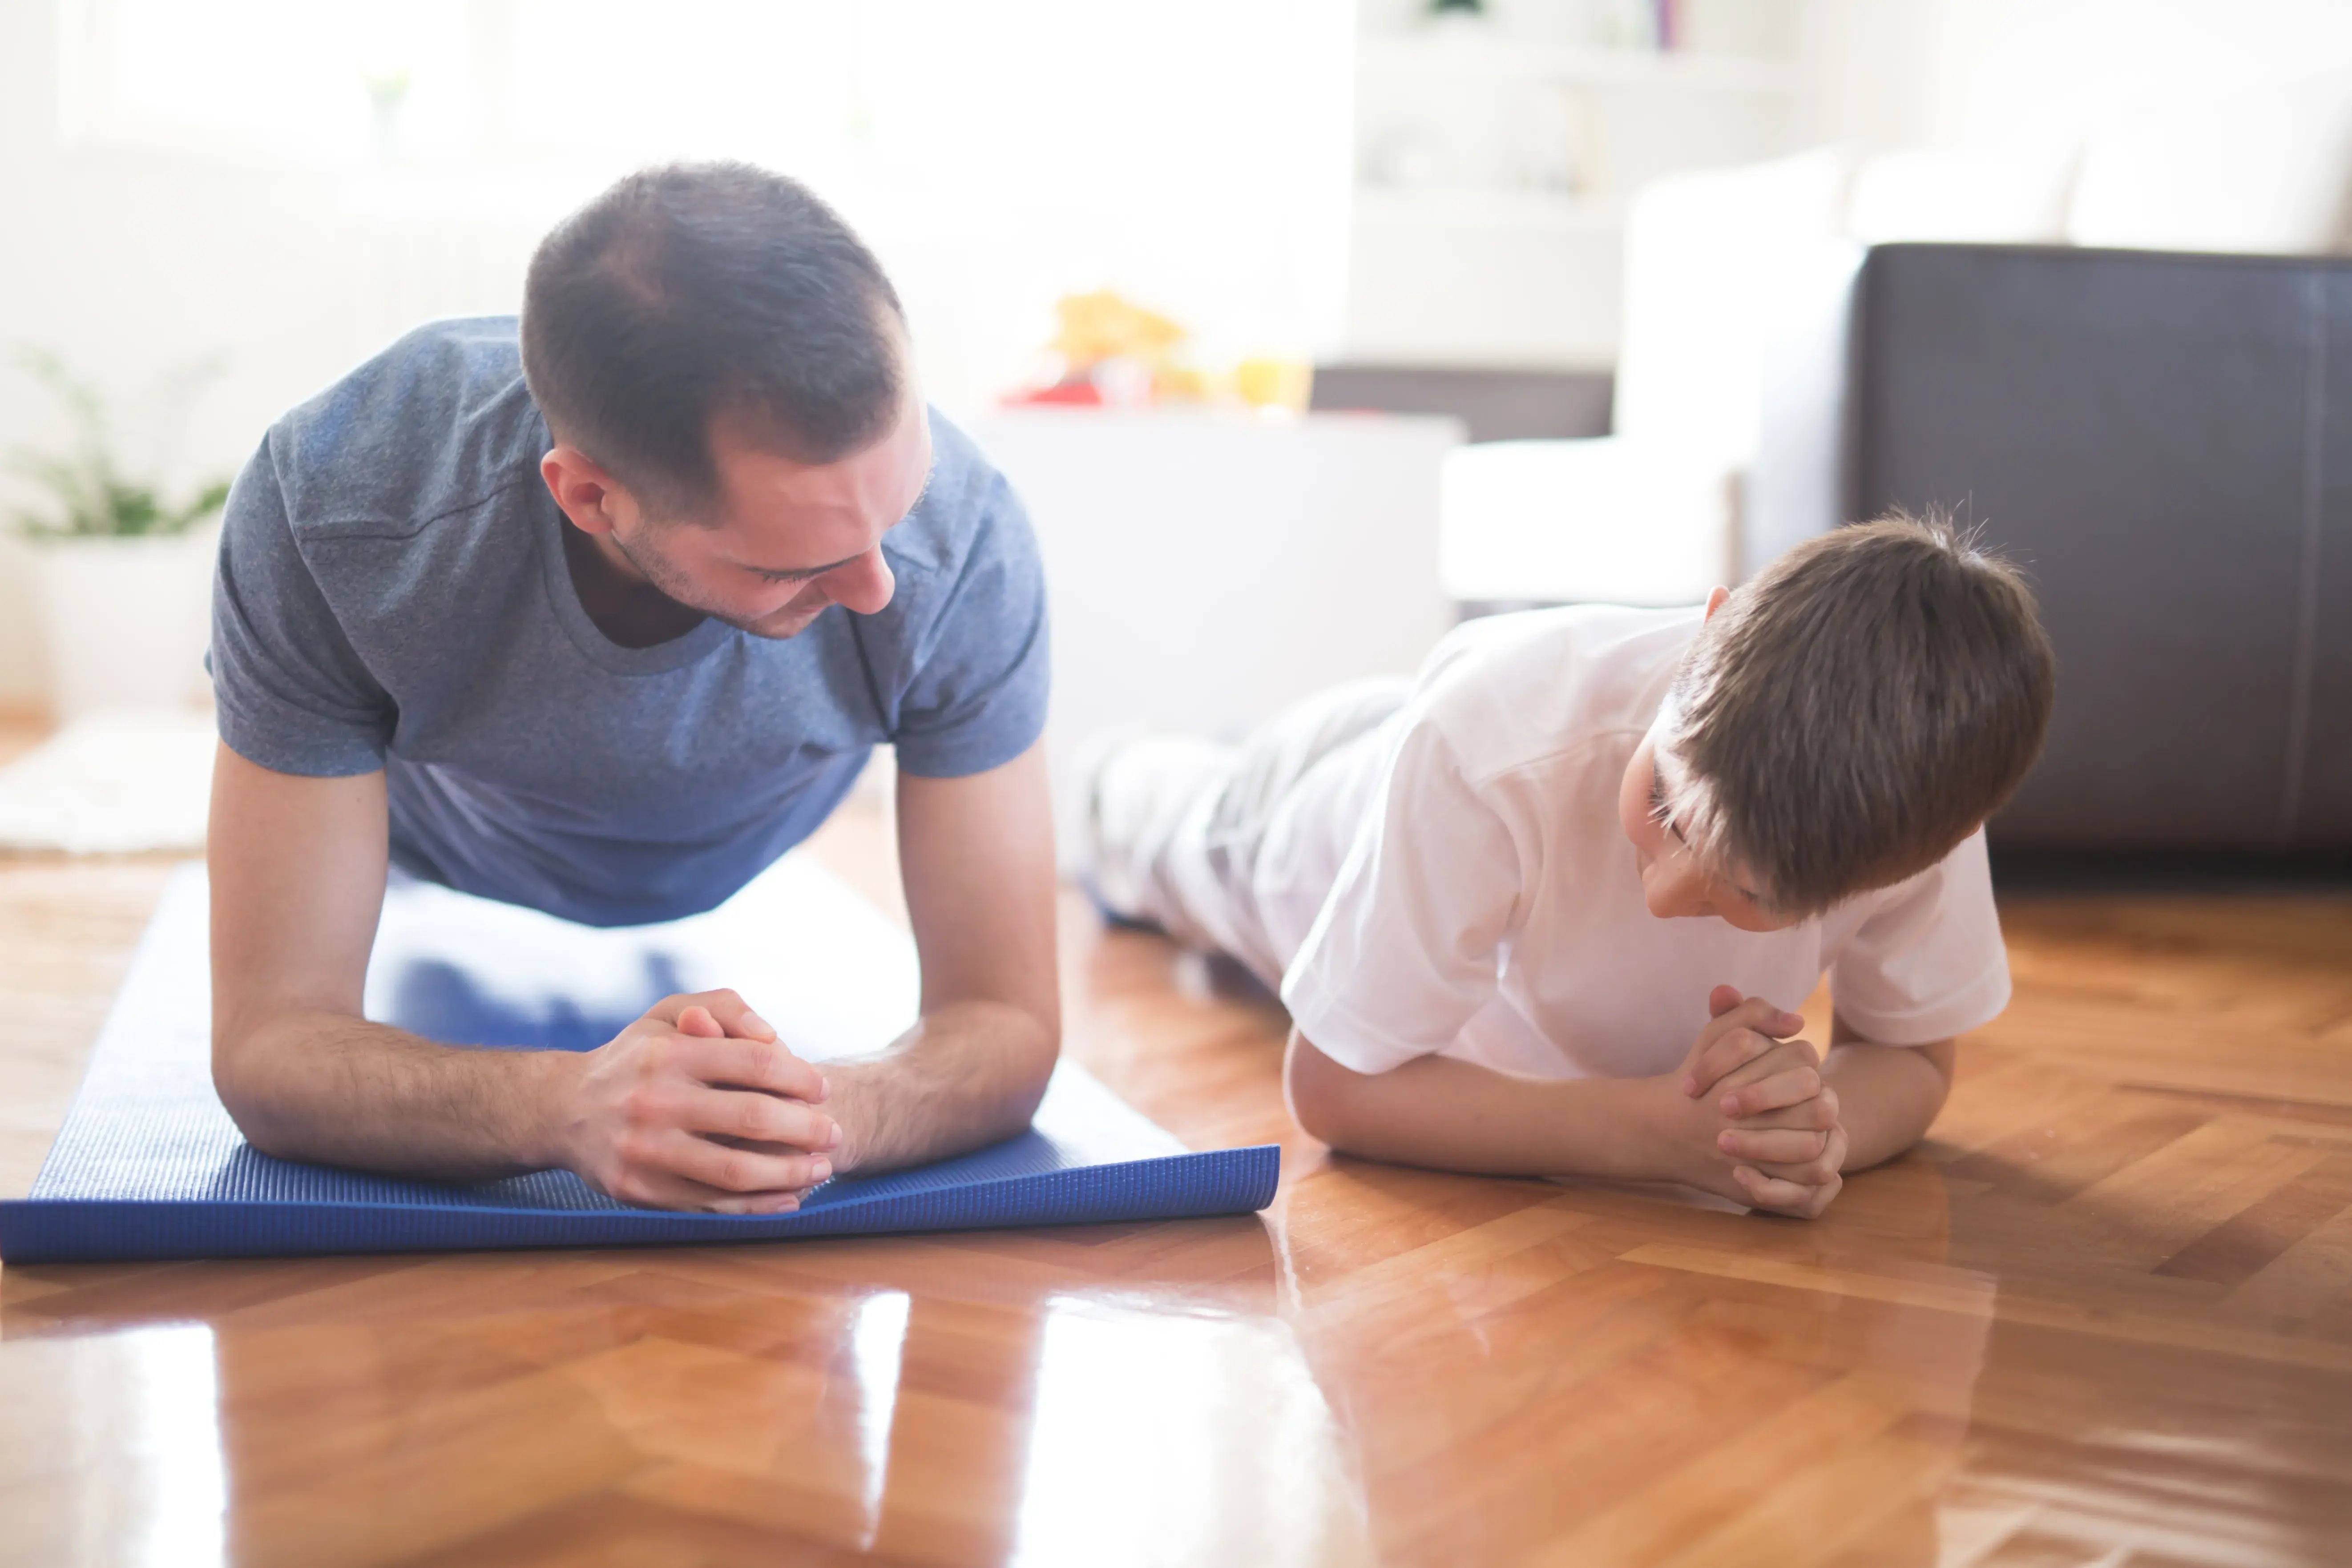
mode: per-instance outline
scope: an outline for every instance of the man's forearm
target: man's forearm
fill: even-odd
[[[1684,1179],[1685,1172],[1670,1168],[1652,1123],[1657,1096],[1644,1080],[1591,1079],[1556,1080],[1528,1079],[1444,1057],[1423,1057],[1376,1076],[1353,1073],[1295,1037],[1286,1076],[1294,1111],[1307,1130],[1345,1152],[1386,1161],[1467,1173],[1531,1176],[1576,1174],[1622,1179]]]
[[[1043,1022],[1023,1009],[1003,1003],[971,1001],[938,1007],[877,1057],[819,1064],[830,1091],[826,1107],[842,1127],[843,1141],[834,1161],[840,1170],[878,1171],[944,1158],[1010,1138],[1028,1126],[1053,1069],[1059,1044]]]
[[[216,1043],[214,1071],[224,1102],[252,1145],[277,1156],[441,1180],[489,1180],[562,1163],[551,1114],[555,1079],[572,1064],[569,1052],[456,1049],[378,1024],[336,1013],[295,1011],[278,1015]]]

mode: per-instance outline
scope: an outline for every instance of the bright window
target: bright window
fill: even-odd
[[[557,211],[625,168],[673,156],[741,156],[802,177],[841,207],[880,249],[912,302],[947,317],[982,378],[1002,380],[1016,344],[1040,340],[1049,302],[1061,291],[1113,285],[1192,325],[1212,352],[1311,353],[1336,345],[1344,281],[1353,32],[1349,0],[78,0],[65,17],[66,133],[73,142],[166,155],[252,159],[396,184],[419,212],[512,208],[514,224],[543,225],[547,213],[481,195],[528,185]]]

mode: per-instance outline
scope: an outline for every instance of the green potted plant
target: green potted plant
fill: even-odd
[[[44,504],[16,506],[6,521],[28,543],[53,714],[61,721],[100,708],[184,704],[203,691],[201,658],[207,636],[210,581],[220,513],[230,486],[225,479],[201,483],[193,494],[173,501],[151,478],[128,472],[121,459],[104,402],[89,384],[73,375],[55,353],[26,347],[16,357],[16,366],[52,391],[70,416],[74,440],[64,453],[19,448],[6,467],[40,494]],[[218,366],[206,363],[176,378],[167,399],[175,414]]]

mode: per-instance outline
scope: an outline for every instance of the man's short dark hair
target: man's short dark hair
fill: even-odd
[[[1752,876],[1767,906],[1796,916],[1814,914],[1853,894],[1895,883],[1937,863],[2013,793],[2040,751],[2053,707],[2053,656],[2021,575],[1943,521],[1895,516],[1839,529],[1791,549],[1732,595],[1695,641],[1674,683],[1657,756],[1677,827],[1718,870]]]
[[[539,246],[529,268],[520,331],[525,377],[551,429],[627,484],[675,505],[707,501],[718,489],[709,430],[714,415],[739,411],[756,420],[765,445],[802,461],[828,462],[868,447],[888,430],[903,397],[902,307],[877,259],[835,213],[796,181],[740,162],[662,165],[627,175],[556,226]]]

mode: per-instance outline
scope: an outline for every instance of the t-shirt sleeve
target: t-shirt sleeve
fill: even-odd
[[[952,777],[982,773],[1008,763],[1028,750],[1043,732],[1048,700],[1050,647],[1045,577],[1031,525],[1022,503],[1001,476],[990,476],[974,539],[942,598],[899,704],[892,738],[899,770],[920,776]]]
[[[360,659],[298,546],[289,521],[271,442],[268,438],[235,482],[226,508],[215,584],[209,658],[220,736],[239,755],[274,772],[308,776],[348,776],[379,770],[397,713],[394,702]]]
[[[1984,833],[1980,828],[1937,865],[1899,887],[1864,918],[1828,967],[1832,1003],[1841,1018],[1872,1042],[1908,1047],[1946,1039],[1989,1023],[2005,1008],[2011,994],[2010,975],[1991,888]]]
[[[1465,775],[1459,758],[1436,726],[1424,721],[1406,727],[1393,745],[1381,788],[1366,815],[1328,897],[1286,974],[1282,995],[1301,1035],[1335,1061],[1359,1072],[1378,1073],[1445,1048],[1496,992],[1503,945],[1516,920],[1522,873],[1519,848],[1501,813]]]

